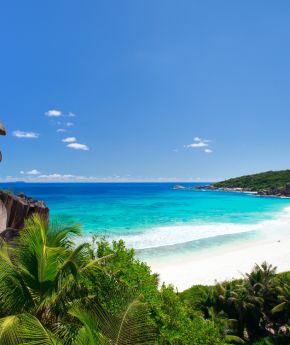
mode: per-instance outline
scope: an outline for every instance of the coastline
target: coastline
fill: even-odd
[[[198,190],[205,191],[226,192],[233,192],[240,193],[251,194],[262,197],[286,198],[290,198],[290,189],[283,190],[273,189],[271,189],[260,191],[245,188],[235,187],[218,187],[213,184],[209,184],[211,185],[194,186],[190,187],[186,187],[182,185],[175,185],[172,190]],[[288,189],[289,188],[290,188],[290,183],[289,185]]]
[[[169,259],[165,262],[153,262],[149,263],[153,272],[159,274],[161,283],[163,282],[174,285],[179,292],[189,288],[193,285],[210,285],[227,280],[242,278],[243,274],[251,271],[255,264],[261,264],[264,260],[276,267],[278,272],[290,270],[290,237],[289,239],[277,240],[260,241],[250,244],[234,246],[229,248],[225,251],[219,250],[214,250],[210,253],[189,255],[184,256],[183,262],[173,259]]]
[[[172,284],[179,292],[198,284],[206,285],[210,285],[227,280],[242,278],[243,274],[251,271],[255,264],[260,264],[264,261],[277,267],[277,272],[290,271],[290,207],[286,207],[277,219],[270,220],[262,222],[264,229],[256,239],[248,239],[244,241],[231,243],[198,252],[187,253],[174,256],[159,260],[147,260],[147,263],[151,266],[152,272],[160,274],[160,283]]]
[[[265,192],[253,191],[245,189],[239,188],[205,188],[205,190],[209,190],[219,192],[233,192],[240,193],[251,194],[260,197],[264,197],[281,198],[285,198],[289,199],[290,197],[289,195],[285,195],[280,193],[278,194],[273,194],[269,191]],[[196,188],[199,189],[201,188]]]

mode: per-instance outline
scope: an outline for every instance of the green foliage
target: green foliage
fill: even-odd
[[[276,189],[285,189],[286,184],[290,182],[290,170],[283,170],[279,171],[270,171],[257,174],[243,176],[241,177],[233,178],[220,182],[214,184],[215,187],[220,188],[241,188],[254,191],[258,191]]]
[[[14,193],[12,189],[0,189],[0,193],[5,193],[9,195],[13,195]]]
[[[182,302],[172,286],[168,286],[163,285],[161,288],[158,303],[155,308],[156,321],[160,336],[159,344],[172,344],[177,345],[181,344],[188,345],[220,345],[225,343],[222,340],[217,326],[212,322],[203,318],[200,312],[196,312],[192,313]]]
[[[0,250],[0,345],[35,345],[46,344],[69,345],[92,345],[96,344],[113,345],[191,345],[270,344],[289,345],[290,333],[289,323],[290,315],[290,273],[276,275],[276,268],[265,263],[255,266],[251,273],[245,275],[243,279],[218,284],[214,286],[195,286],[181,293],[177,293],[173,286],[162,285],[159,289],[158,276],[152,273],[149,267],[135,257],[134,250],[126,248],[123,241],[116,241],[111,244],[103,238],[93,237],[92,243],[82,243],[79,226],[63,227],[56,223],[47,224],[35,216],[26,222],[24,229],[20,233],[20,237],[9,243],[2,242]]]
[[[289,325],[290,313],[290,294],[290,283],[289,274],[282,274],[276,275],[276,268],[263,262],[261,265],[256,265],[251,273],[245,275],[244,279],[230,282],[225,282],[212,287],[194,287],[182,293],[182,298],[184,303],[203,312],[204,317],[211,319],[223,334],[226,341],[234,344],[238,344],[242,343],[251,344],[260,339],[262,344],[267,344],[266,341],[270,344],[290,344],[290,329]],[[208,290],[208,299],[205,295]]]

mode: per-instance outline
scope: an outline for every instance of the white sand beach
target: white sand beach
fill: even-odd
[[[253,267],[255,263],[262,263],[264,260],[273,265],[277,266],[278,272],[290,270],[290,237],[279,240],[272,240],[257,242],[250,244],[249,243],[236,247],[231,247],[226,250],[222,249],[207,253],[183,256],[183,260],[176,260],[170,259],[165,262],[154,262],[150,263],[153,271],[159,273],[161,282],[171,283],[180,291],[184,290],[196,284],[201,284],[208,285],[225,280],[242,277],[245,272],[249,272]]]
[[[172,256],[158,260],[147,260],[153,271],[159,274],[161,283],[172,284],[180,291],[184,290],[196,284],[203,284],[207,285],[231,279],[240,278],[245,273],[251,271],[255,264],[261,264],[264,260],[277,267],[277,272],[290,271],[290,207],[286,207],[276,218],[264,221],[258,224],[259,234],[255,239],[249,239],[241,242],[229,243],[224,245],[184,254],[180,253],[178,255]]]

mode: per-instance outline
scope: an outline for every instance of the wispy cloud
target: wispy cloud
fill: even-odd
[[[182,177],[150,177],[126,175],[123,176],[115,174],[108,176],[99,177],[97,176],[88,176],[76,175],[71,173],[67,173],[63,174],[54,172],[54,173],[32,174],[21,174],[21,177],[17,176],[10,176],[0,177],[0,182],[14,182],[18,181],[35,182],[83,182],[157,182],[173,182],[171,181],[180,182],[193,182],[197,180],[208,181],[214,180],[210,178],[202,178]]]
[[[67,122],[65,125],[68,127],[74,126],[74,123],[71,122]]]
[[[209,145],[208,143],[211,141],[204,139],[199,138],[201,137],[195,137],[194,140],[194,142],[190,144],[184,146],[187,148],[195,148],[208,147]]]
[[[41,174],[40,171],[37,170],[37,169],[33,169],[29,171],[24,172],[26,171],[21,171],[20,174],[25,175],[37,175]]]
[[[199,142],[195,142],[191,144],[186,145],[185,147],[188,148],[196,148],[207,147],[208,145],[208,143],[201,141]]]
[[[73,178],[74,176],[75,175],[67,174],[62,174],[54,173],[52,174],[45,174],[38,176],[39,179],[46,180],[68,180]]]
[[[195,137],[193,141],[193,143],[183,146],[186,148],[205,148],[207,148],[203,151],[206,153],[211,153],[213,152],[209,147],[211,140],[205,139],[203,139],[199,137]]]
[[[76,117],[76,114],[72,112],[69,112],[68,115],[68,117]]]
[[[61,129],[57,129],[56,132],[61,133],[67,132],[66,131],[66,129],[65,129],[59,128]]]
[[[62,115],[62,111],[54,109],[50,110],[49,109],[46,113],[45,111],[45,115],[51,117],[60,117]]]
[[[35,139],[39,138],[39,134],[34,132],[27,132],[18,130],[14,130],[16,131],[13,131],[13,136],[17,137],[18,138]]]
[[[71,143],[76,142],[76,138],[74,137],[69,137],[62,139],[62,142],[69,143]]]
[[[71,143],[66,146],[68,147],[76,150],[80,150],[87,151],[89,150],[89,147],[87,145],[74,142],[75,143]]]
[[[51,173],[53,174],[45,174],[37,176],[35,179],[40,182],[95,182],[104,180],[105,181],[107,179],[100,178],[93,176],[83,176],[71,174],[70,174]]]

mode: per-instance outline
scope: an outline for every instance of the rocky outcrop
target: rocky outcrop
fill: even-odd
[[[6,135],[6,130],[3,124],[0,122],[0,135]]]
[[[0,122],[0,135],[5,136],[6,134],[6,130],[3,124]],[[0,163],[2,160],[2,153],[0,150]]]
[[[180,185],[176,185],[172,188],[175,190],[182,189],[187,189],[187,187]]]
[[[7,211],[5,206],[3,202],[0,199],[0,233],[6,229],[7,227]]]
[[[38,214],[43,220],[48,222],[49,218],[49,210],[47,206],[42,202],[22,195],[17,196],[13,195],[7,191],[0,191],[0,236],[6,240],[10,240],[18,235],[19,230],[23,227],[26,219],[30,217],[34,214]],[[0,121],[0,135],[4,136],[7,134],[4,126]],[[2,154],[0,150],[0,163],[2,159]]]
[[[251,193],[255,194],[259,196],[263,196],[282,197],[290,197],[290,183],[287,183],[284,188],[275,188],[256,191],[252,189],[243,188],[235,187],[231,188],[223,187],[218,187],[214,185],[198,186],[194,186],[193,188],[195,189],[208,190],[215,190],[227,192],[242,192]]]
[[[285,194],[286,196],[290,196],[290,183],[287,183],[285,187]]]
[[[25,220],[34,214],[38,214],[40,217],[46,221],[48,221],[49,217],[49,210],[47,206],[41,201],[35,200],[32,198],[27,197],[23,195],[19,196],[12,195],[12,194],[6,191],[0,191],[0,234],[7,234],[3,237],[9,237],[12,233],[14,234],[18,232],[24,225]],[[11,232],[8,235],[7,232]]]

